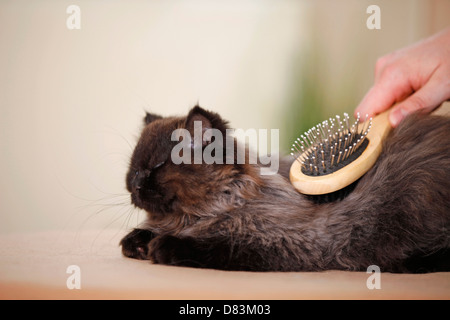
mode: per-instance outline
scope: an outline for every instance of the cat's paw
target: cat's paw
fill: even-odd
[[[150,241],[156,236],[150,231],[142,229],[135,229],[127,235],[119,242],[122,247],[122,252],[124,256],[131,258],[143,260],[149,260],[148,253],[149,249],[148,249]]]
[[[177,246],[180,250],[180,242],[177,238],[170,236],[161,236],[163,237],[158,237],[153,241],[149,247],[148,259],[152,261],[153,263],[158,264],[172,265],[176,265],[177,255]]]
[[[182,239],[171,236],[158,236],[149,245],[148,259],[152,261],[153,263],[158,264],[193,267],[201,267],[204,265],[200,261],[199,256],[201,254],[196,247],[195,242],[190,239]]]

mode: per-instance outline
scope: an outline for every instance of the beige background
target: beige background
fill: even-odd
[[[125,228],[135,226],[143,214],[132,208],[124,186],[124,177],[129,156],[136,139],[145,110],[167,115],[184,113],[196,103],[221,113],[236,128],[279,128],[282,135],[293,96],[298,90],[299,83],[294,80],[293,68],[308,64],[307,54],[313,46],[320,62],[315,71],[315,85],[331,108],[353,110],[356,105],[345,105],[346,101],[359,101],[372,83],[374,63],[377,57],[427,36],[449,25],[450,0],[344,1],[79,1],[16,1],[0,1],[0,233],[26,232],[52,229],[67,230]],[[365,23],[368,16],[365,10],[370,3],[381,6],[381,30],[367,30]],[[76,3],[81,9],[81,30],[68,30],[66,26],[66,7]]]

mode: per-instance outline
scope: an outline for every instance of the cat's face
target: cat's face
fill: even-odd
[[[234,165],[218,164],[193,164],[194,151],[191,155],[191,164],[181,163],[175,164],[172,158],[172,150],[180,141],[172,141],[173,132],[177,129],[185,129],[194,136],[194,121],[201,121],[202,129],[216,128],[225,134],[227,124],[215,113],[209,112],[199,107],[194,107],[186,117],[170,117],[164,118],[149,113],[145,118],[145,126],[133,153],[126,179],[126,186],[131,195],[131,202],[137,207],[144,209],[151,214],[165,214],[179,211],[187,207],[192,207],[208,198],[211,193],[222,192],[227,179],[232,176],[236,169]],[[201,148],[206,146],[208,142],[204,142]],[[183,149],[182,153],[187,150]]]

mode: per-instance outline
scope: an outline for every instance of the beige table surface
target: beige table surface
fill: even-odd
[[[450,299],[450,273],[415,274],[399,274],[381,273],[380,277],[381,289],[368,289],[366,283],[370,274],[363,272],[352,272],[332,271],[312,273],[304,272],[276,273],[235,272],[154,265],[147,261],[139,261],[122,257],[118,243],[126,230],[91,230],[87,231],[57,231],[29,234],[0,235],[0,299],[7,299]],[[68,289],[66,283],[71,274],[66,273],[67,267],[71,265],[80,266],[80,279],[81,289]]]

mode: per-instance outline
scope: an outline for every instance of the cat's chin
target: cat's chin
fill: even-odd
[[[132,203],[135,207],[140,208],[141,208],[142,204],[142,202],[140,198],[133,193],[130,194],[131,198],[131,205]]]
[[[151,213],[159,212],[158,207],[155,203],[147,201],[142,200],[140,197],[135,195],[136,194],[131,194],[131,203],[137,208],[142,209],[146,211],[150,214]]]
[[[140,209],[142,209],[148,211],[152,209],[153,208],[148,208],[152,206],[148,204],[147,201],[143,201],[140,197],[133,193],[131,195],[131,203],[136,207]]]

